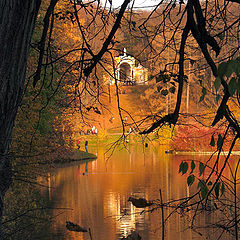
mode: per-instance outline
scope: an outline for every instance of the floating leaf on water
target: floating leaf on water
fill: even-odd
[[[137,198],[129,197],[128,201],[130,201],[135,207],[139,208],[143,208],[153,205],[153,203],[148,201],[144,198]]]
[[[122,240],[141,240],[142,239],[140,235],[135,231],[133,231],[133,232],[126,237],[127,238],[123,237]]]
[[[66,221],[66,227],[69,231],[82,232],[87,232],[87,228],[86,230],[85,228],[80,226],[77,224],[75,224],[69,221]]]

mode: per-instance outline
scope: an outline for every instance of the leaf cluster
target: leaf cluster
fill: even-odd
[[[206,164],[205,166],[202,162],[199,162],[199,166],[198,169],[199,171],[198,176],[193,172],[197,172],[195,170],[196,166],[195,161],[192,160],[190,166],[191,170],[188,177],[187,178],[187,185],[190,186],[194,183],[197,178],[198,182],[197,188],[199,188],[202,199],[205,199],[207,196],[209,192],[209,187],[213,185],[212,181],[205,181],[204,179],[200,179],[201,176],[203,176],[206,168]],[[214,184],[215,186],[214,187],[215,197],[218,198],[224,194],[225,190],[225,186],[223,182],[222,183],[218,182],[215,182]],[[189,163],[185,161],[182,161],[179,167],[179,173],[182,173],[182,175],[186,174],[188,171],[189,167]]]
[[[214,86],[217,93],[221,85],[222,80],[225,78],[229,79],[228,80],[228,89],[230,96],[232,96],[236,93],[239,94],[240,92],[240,57],[239,57],[234,60],[230,60],[226,62],[222,62],[218,67],[218,75],[215,80],[214,82]]]
[[[175,74],[171,72],[164,71],[160,71],[155,77],[156,83],[158,84],[157,89],[157,91],[161,93],[162,96],[167,96],[170,92],[170,94],[174,94],[176,91],[176,82],[178,81],[177,76],[178,78],[177,74]],[[187,80],[187,77],[186,78]]]

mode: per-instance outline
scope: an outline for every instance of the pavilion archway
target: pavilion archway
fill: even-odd
[[[132,65],[128,63],[124,62],[120,64],[119,69],[119,80],[121,84],[126,85],[132,85],[133,83],[133,74]]]

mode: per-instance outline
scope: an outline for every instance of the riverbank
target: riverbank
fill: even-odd
[[[207,151],[198,151],[194,152],[190,151],[174,151],[173,154],[178,155],[206,155],[208,156],[213,155],[214,152],[212,151],[213,152]],[[233,151],[232,150],[231,155],[235,156],[239,156],[240,155],[240,151]],[[222,155],[225,156],[226,156],[230,153],[226,151],[224,151],[220,153],[221,157]]]
[[[129,132],[128,128],[124,135],[124,137],[122,132],[120,131],[123,129],[119,128],[105,130],[101,129],[96,136],[96,134],[83,135],[75,136],[73,137],[74,141],[75,142],[80,141],[80,149],[85,149],[85,141],[87,140],[89,145],[95,146],[100,145],[110,146],[115,143],[117,142],[126,144],[145,144],[145,143],[157,145],[170,145],[172,141],[173,130],[171,128],[167,127],[163,127],[163,128],[159,130],[158,134],[151,133],[146,136],[144,135],[139,135],[138,132],[133,132],[135,131]]]
[[[54,160],[54,163],[68,163],[76,161],[91,160],[93,160],[97,158],[97,156],[95,154],[89,153],[76,149],[74,149],[70,155],[68,154],[69,155],[65,158],[58,159]]]

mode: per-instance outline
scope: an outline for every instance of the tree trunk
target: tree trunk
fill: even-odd
[[[37,14],[40,6],[41,0],[0,0],[0,239],[2,239],[2,226],[1,222],[3,210],[3,198],[11,182],[11,162],[9,154],[8,154],[12,136],[12,131],[16,114],[22,98],[23,93],[27,61],[31,38]]]

